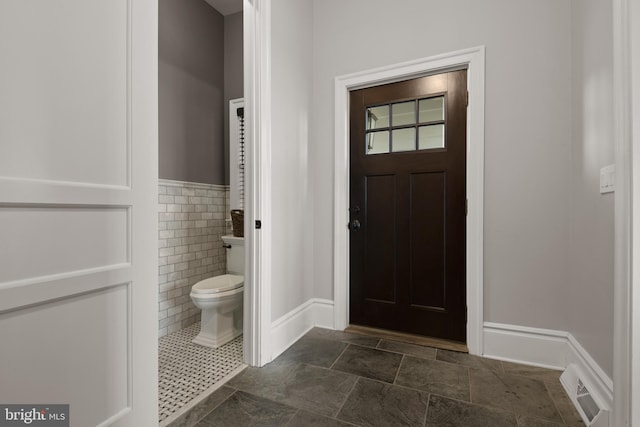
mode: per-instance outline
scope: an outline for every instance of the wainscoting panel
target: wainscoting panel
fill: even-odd
[[[228,230],[226,219],[229,215],[228,210],[229,187],[225,186],[177,181],[159,180],[159,214],[158,276],[159,294],[159,336],[161,337],[184,328],[199,320],[200,310],[194,306],[189,295],[191,287],[200,280],[226,273],[226,253],[221,238]]]

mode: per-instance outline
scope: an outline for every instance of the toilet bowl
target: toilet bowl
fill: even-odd
[[[227,274],[217,276],[200,281],[192,287],[190,296],[195,306],[201,309],[201,329],[199,334],[191,342],[216,349],[242,334],[243,308],[243,292],[244,278],[241,272],[244,264],[243,260],[244,256],[243,238],[228,236],[222,236],[223,240],[227,249]]]

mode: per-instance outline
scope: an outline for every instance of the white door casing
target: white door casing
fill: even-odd
[[[70,425],[150,426],[157,423],[157,2],[150,0],[33,0],[7,0],[0,2],[0,136],[0,358],[0,402],[4,404],[70,404]]]
[[[467,126],[467,191],[468,205],[467,228],[467,345],[471,354],[481,355],[483,351],[483,255],[484,127],[485,49],[483,46],[337,77],[335,81],[335,124],[334,155],[335,162],[334,195],[334,328],[343,329],[348,325],[349,257],[348,209],[349,205],[349,114],[348,97],[349,91],[467,67],[469,98]]]
[[[638,77],[640,68],[640,56],[637,51],[640,46],[640,34],[637,29],[640,24],[640,3],[636,0],[613,0],[613,61],[614,139],[616,156],[614,266],[614,297],[613,400],[612,425],[626,427],[640,424],[640,407],[637,403],[640,393],[640,326],[640,296],[637,271],[640,266],[636,253],[640,245],[640,208],[639,174],[640,158],[637,150],[639,138],[638,111],[640,107],[640,81]]]
[[[243,346],[244,362],[252,366],[262,366],[271,361],[271,230],[271,177],[270,173],[271,131],[271,82],[270,69],[271,17],[270,0],[243,0],[243,22],[245,129],[246,152],[245,173],[245,222],[244,226],[245,240],[244,330]],[[255,223],[258,219],[265,227],[256,230]]]

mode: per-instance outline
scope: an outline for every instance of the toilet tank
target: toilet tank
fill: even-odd
[[[226,236],[221,236],[226,248],[227,246],[226,255],[227,273],[231,274],[244,275],[244,237]]]

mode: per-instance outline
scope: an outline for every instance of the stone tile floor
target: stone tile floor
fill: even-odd
[[[222,381],[243,365],[242,356],[243,352],[242,337],[237,338],[217,349],[208,348],[192,343],[193,338],[200,332],[200,321],[186,328],[168,335],[159,339],[159,357],[158,364],[159,386],[159,422],[168,421],[173,414],[179,412],[181,408],[216,384]]]
[[[273,362],[262,368],[247,368],[197,406],[174,422],[171,426],[243,426],[384,426],[461,427],[573,427],[584,426],[559,382],[561,372],[477,357],[466,354],[324,329],[314,328]]]

